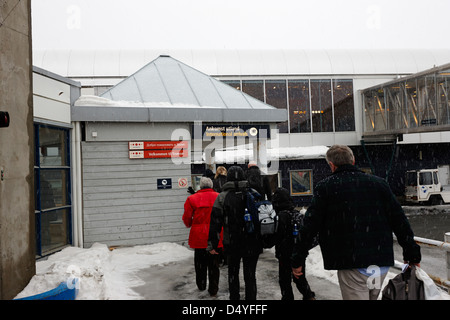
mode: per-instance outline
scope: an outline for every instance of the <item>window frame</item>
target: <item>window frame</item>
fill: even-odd
[[[71,167],[70,144],[70,128],[59,127],[54,125],[38,123],[34,123],[35,147],[34,171],[35,183],[34,190],[35,194],[35,198],[36,254],[39,257],[47,255],[68,245],[72,244],[72,208],[71,185]],[[41,163],[40,147],[41,149],[40,132],[41,128],[45,128],[64,132],[63,142],[61,150],[61,155],[66,160],[60,166],[55,164],[47,165]],[[63,244],[59,246],[52,246],[48,249],[43,249],[43,234],[42,236],[43,215],[57,214],[62,211],[65,216],[63,227],[65,223],[65,239]],[[65,173],[61,175],[63,182],[61,186],[62,192],[65,198],[62,204],[58,206],[48,207],[43,208],[42,203],[42,172],[51,172],[54,171],[60,171]]]

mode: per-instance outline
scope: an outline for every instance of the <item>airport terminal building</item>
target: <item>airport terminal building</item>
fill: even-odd
[[[332,50],[260,51],[153,50],[141,51],[72,51],[34,51],[35,87],[46,79],[49,92],[35,93],[36,100],[51,95],[46,101],[44,111],[35,115],[36,144],[40,157],[35,166],[37,193],[43,197],[35,204],[40,223],[38,239],[43,244],[39,256],[67,244],[88,247],[95,242],[102,242],[111,246],[145,244],[164,241],[184,242],[189,235],[181,220],[187,189],[209,167],[243,165],[254,158],[270,174],[273,185],[287,188],[299,206],[307,206],[311,199],[315,184],[330,173],[324,158],[327,147],[336,144],[347,144],[353,149],[359,166],[364,170],[387,179],[395,193],[400,197],[404,187],[403,177],[406,170],[449,165],[450,135],[450,102],[449,98],[450,54],[449,50],[345,51]],[[208,130],[226,135],[233,131],[233,143],[211,148],[212,139],[205,139]],[[70,95],[62,103],[53,103],[61,100],[61,83],[69,88]],[[51,205],[44,201],[56,189],[60,199]],[[64,242],[56,230],[64,231]],[[230,151],[233,157],[222,157]],[[64,218],[65,223],[55,227]]]

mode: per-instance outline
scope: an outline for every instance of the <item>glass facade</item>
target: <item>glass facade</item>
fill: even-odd
[[[309,84],[309,80],[288,80],[289,102],[289,109],[290,131],[292,133],[298,133],[311,132],[311,120],[310,103]]]
[[[335,131],[339,132],[348,131],[355,131],[354,101],[353,96],[353,80],[333,80],[333,99]]]
[[[365,90],[362,93],[365,116],[365,121],[364,132],[386,131],[393,132],[402,132],[406,129],[417,128],[429,128],[435,126],[443,126],[450,125],[450,101],[449,97],[450,91],[449,83],[450,77],[450,69],[448,68],[436,69],[426,73],[392,82]]]
[[[243,81],[242,82],[242,91],[257,99],[264,102],[265,97],[264,92],[264,82],[261,80],[245,80]]]
[[[55,249],[61,248],[71,242],[71,211],[70,178],[69,139],[69,130],[45,125],[35,124],[35,142],[36,148],[35,155],[35,196],[36,232],[37,255],[41,256]]]
[[[311,80],[311,104],[312,120],[313,132],[333,132],[333,116],[332,103],[331,84],[331,80]]]
[[[266,103],[279,109],[287,109],[287,95],[286,80],[272,80],[270,81],[266,80],[265,89]],[[278,128],[280,133],[288,133],[288,121],[278,124]]]
[[[354,103],[353,90],[353,79],[275,79],[265,80],[223,80],[223,82],[256,98],[268,104],[280,109],[288,109],[289,120],[283,123],[278,124],[279,133],[301,133],[324,132],[336,132],[355,131]]]

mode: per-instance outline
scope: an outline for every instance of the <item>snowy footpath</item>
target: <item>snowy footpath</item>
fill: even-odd
[[[161,243],[150,245],[117,248],[110,251],[106,245],[97,243],[88,249],[69,247],[50,256],[45,260],[41,260],[36,263],[36,274],[27,286],[16,298],[20,298],[37,294],[50,290],[56,287],[62,282],[75,278],[79,279],[79,289],[77,300],[228,300],[227,267],[221,267],[220,274],[219,293],[214,297],[210,297],[207,291],[199,291],[196,286],[193,258],[194,251],[176,243]],[[311,250],[306,262],[306,275],[312,289],[316,294],[317,300],[342,300],[335,271],[324,270],[320,247]],[[281,296],[278,281],[278,262],[274,255],[274,249],[265,249],[258,260],[257,271],[258,300],[280,300]],[[383,285],[398,273],[392,267]],[[241,269],[241,299],[244,295],[244,283]],[[302,299],[301,295],[294,286],[295,299]]]
[[[16,298],[34,295],[54,288],[67,279],[79,278],[79,285],[78,300],[150,300],[209,299],[228,300],[227,267],[221,267],[220,274],[219,292],[216,297],[210,297],[207,291],[199,291],[196,286],[193,258],[193,250],[174,243],[161,243],[149,245],[117,248],[111,251],[106,245],[97,243],[87,249],[68,247],[36,263],[36,274],[27,286]],[[310,254],[307,261],[307,276],[313,289],[316,293],[319,299],[340,299],[340,293],[337,283],[336,273],[323,270],[321,255],[319,249],[313,249]],[[278,283],[278,265],[274,253],[274,249],[267,249],[260,257],[257,268],[258,299],[275,300],[282,299]],[[242,299],[244,282],[241,278]],[[302,295],[294,290],[297,294],[296,298],[301,299]]]

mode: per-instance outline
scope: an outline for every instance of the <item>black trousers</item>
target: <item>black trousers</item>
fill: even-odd
[[[243,264],[243,271],[245,286],[245,300],[256,300],[257,291],[256,278],[256,267],[259,256],[259,254],[247,257],[243,257],[238,253],[228,253],[227,257],[228,259],[228,280],[229,286],[230,300],[240,300],[240,283],[239,279],[240,263],[242,258]]]
[[[311,289],[305,275],[306,271],[304,265],[302,269],[303,273],[298,279],[294,277],[293,278],[291,265],[290,258],[279,258],[279,282],[282,296],[282,300],[294,300],[294,296],[292,288],[292,281],[294,282],[297,288],[302,295],[304,300],[308,300],[315,297],[315,293]]]
[[[219,270],[220,256],[211,254],[205,249],[194,249],[194,261],[196,276],[196,283],[199,290],[205,290],[207,282],[207,275],[209,280],[208,292],[212,295],[216,295],[218,290],[220,272]]]

